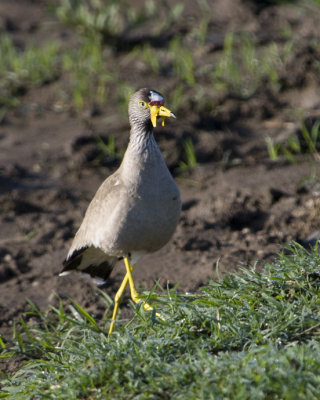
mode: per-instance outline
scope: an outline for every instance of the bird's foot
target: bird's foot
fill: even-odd
[[[153,311],[154,309],[154,307],[153,307],[142,299],[141,299],[140,295],[136,292],[135,293],[132,297],[132,300],[137,304],[139,304],[141,302],[144,309],[148,311]],[[155,316],[159,318],[164,321],[165,319],[160,313],[156,312],[155,311]]]

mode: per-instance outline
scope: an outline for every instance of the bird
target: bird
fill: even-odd
[[[130,131],[129,142],[121,163],[120,167],[101,184],[88,207],[83,220],[73,240],[60,274],[62,276],[66,275],[73,271],[79,271],[101,282],[106,282],[118,260],[123,260],[126,272],[119,288],[115,295],[113,312],[109,330],[109,336],[113,332],[119,307],[125,289],[129,283],[132,300],[137,304],[142,300],[136,288],[133,276],[133,270],[138,260],[145,255],[156,251],[164,246],[171,238],[179,221],[181,209],[180,191],[167,166],[155,139],[153,128],[157,126],[157,118],[162,117],[162,127],[165,123],[165,118],[176,118],[173,112],[164,106],[164,96],[153,89],[141,88],[130,97],[128,108]],[[153,310],[152,306],[143,300],[143,307],[147,310]]]

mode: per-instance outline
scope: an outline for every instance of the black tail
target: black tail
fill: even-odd
[[[105,282],[109,277],[117,260],[117,257],[108,257],[101,249],[90,246],[75,250],[63,263],[63,268],[60,275],[65,275],[74,270],[82,273],[87,274],[99,281]]]

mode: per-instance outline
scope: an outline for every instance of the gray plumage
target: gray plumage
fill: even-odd
[[[131,259],[133,264],[143,255],[158,250],[168,242],[174,232],[179,219],[181,208],[181,202],[178,188],[169,171],[162,156],[153,134],[149,107],[142,108],[143,104],[149,103],[152,96],[162,95],[148,89],[141,89],[131,97],[129,104],[129,119],[131,127],[129,144],[119,169],[105,180],[96,193],[87,210],[83,221],[72,243],[61,274],[65,274],[72,270],[77,270],[104,281],[108,278],[117,260],[127,256]]]

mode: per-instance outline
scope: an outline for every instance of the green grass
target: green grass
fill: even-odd
[[[320,120],[316,120],[309,130],[304,121],[301,122],[301,129],[299,133],[294,135],[289,136],[285,141],[281,142],[274,142],[270,137],[266,137],[265,139],[269,156],[272,161],[276,161],[281,158],[285,158],[288,162],[293,163],[297,162],[297,158],[305,154],[310,157],[310,156],[317,161],[319,160],[320,140]]]
[[[320,387],[320,256],[317,247],[310,252],[294,243],[289,249],[290,255],[281,254],[277,262],[267,265],[261,273],[252,268],[210,283],[197,294],[179,295],[173,290],[161,295],[150,294],[150,300],[166,318],[164,322],[138,307],[134,320],[116,325],[116,331],[111,337],[107,338],[108,319],[98,321],[73,301],[66,311],[61,302],[60,309],[53,309],[46,314],[41,314],[33,304],[31,314],[35,314],[39,322],[37,326],[23,321],[15,329],[15,339],[12,344],[2,341],[2,357],[13,357],[18,354],[24,354],[29,361],[15,375],[4,381],[0,398],[23,399],[180,399],[319,399]]]
[[[180,37],[176,37],[170,41],[169,52],[171,59],[173,71],[175,76],[179,77],[182,81],[182,82],[191,86],[195,83],[194,67],[194,63],[192,53],[186,46],[183,41]]]
[[[182,2],[173,6],[167,1],[146,1],[139,6],[131,4],[125,0],[105,2],[101,0],[60,0],[50,8],[60,23],[72,28],[75,41],[70,44],[61,42],[44,44],[40,49],[28,45],[25,49],[18,49],[8,37],[1,38],[0,47],[0,104],[6,108],[19,106],[25,93],[30,89],[55,81],[53,85],[53,108],[61,110],[70,109],[78,114],[95,106],[104,107],[107,101],[117,104],[121,114],[126,115],[128,91],[136,88],[137,76],[127,72],[128,65],[133,71],[140,71],[161,86],[170,87],[168,95],[173,99],[175,112],[191,112],[216,116],[227,98],[233,97],[240,101],[255,96],[266,90],[276,95],[286,85],[283,76],[286,72],[288,59],[295,54],[294,50],[300,39],[296,37],[288,24],[283,26],[282,38],[277,43],[270,41],[260,45],[257,37],[253,34],[228,32],[225,36],[223,50],[211,51],[206,50],[208,31],[210,35],[211,7],[207,0],[197,0],[194,5],[198,18],[188,20]],[[137,41],[133,40],[137,30],[148,32]],[[6,111],[0,110],[0,122],[4,117]],[[318,42],[314,39],[312,43],[315,49]],[[318,64],[316,57],[313,64],[316,69]]]
[[[106,2],[99,0],[61,0],[53,9],[55,14],[63,24],[75,27],[81,35],[89,37],[98,36],[111,43],[117,50],[121,50],[122,45],[125,41],[125,37],[131,31],[147,22],[152,21],[151,35],[160,35],[175,24],[180,17],[184,8],[182,2],[173,6],[165,0],[156,1],[152,0],[145,1],[140,7],[132,6],[127,0],[113,0]]]
[[[185,171],[194,169],[198,165],[195,152],[193,143],[191,138],[189,138],[183,141],[184,155],[185,161],[180,161],[179,166],[179,170],[181,171]]]
[[[99,165],[103,162],[113,163],[114,161],[119,160],[122,158],[122,154],[119,154],[116,149],[115,142],[115,140],[113,136],[109,137],[106,142],[99,136],[98,135],[95,139],[100,153],[96,160],[95,160]]]
[[[46,44],[38,48],[31,45],[22,50],[17,48],[9,36],[3,36],[0,41],[0,121],[5,115],[6,109],[16,107],[20,105],[24,95],[28,90],[52,83],[54,87],[55,96],[53,102],[61,109],[71,109],[79,113],[93,106],[104,106],[110,99],[110,92],[113,99],[118,105],[121,112],[125,109],[125,115],[127,109],[128,93],[134,92],[129,83],[120,81],[117,64],[107,62],[111,56],[111,50],[102,46],[101,41],[95,37],[81,38],[75,48],[63,48],[60,44],[53,42]]]
[[[140,22],[154,13],[155,9],[150,7],[145,10],[144,7],[138,15],[132,7],[125,7],[123,1],[111,1],[106,4],[102,1],[98,0],[90,0],[86,1],[80,0],[61,0],[54,9],[55,14],[64,24],[76,27],[80,33],[89,36],[100,34],[108,38],[122,35],[126,30],[132,28]]]
[[[134,7],[123,1],[112,1],[107,4],[99,0],[61,0],[55,10],[57,16],[64,24],[75,27],[81,38],[91,43],[90,48],[99,47],[100,54],[109,52],[110,57],[117,57],[122,51],[126,51],[133,67],[139,70],[142,64],[149,73],[157,80],[167,80],[168,75],[175,83],[172,90],[177,92],[173,96],[177,106],[176,112],[192,107],[197,112],[206,112],[213,109],[228,95],[244,99],[255,95],[267,85],[276,94],[281,88],[280,74],[285,68],[286,60],[292,52],[293,40],[289,31],[285,33],[286,37],[281,45],[271,42],[263,46],[257,46],[255,36],[245,33],[235,34],[230,32],[226,35],[223,51],[203,59],[200,63],[196,58],[200,48],[205,45],[210,19],[210,7],[206,1],[197,1],[195,5],[200,14],[198,22],[191,27],[189,36],[177,32],[168,43],[164,41],[163,46],[154,45],[149,36],[160,39],[168,30],[185,26],[186,21],[183,15],[184,8],[182,2],[170,7],[166,1],[157,2],[151,1],[145,2],[142,7]],[[84,107],[86,97],[90,99],[90,81],[95,82],[103,73],[98,68],[98,76],[88,73],[88,68],[81,69],[81,65],[85,63],[90,64],[92,56],[88,55],[87,60],[78,56],[70,64],[79,65],[80,72],[75,71],[71,79],[73,86],[73,101],[79,111]],[[100,97],[93,93],[93,97],[99,97],[101,101],[110,90],[110,82],[120,82],[117,67],[113,71],[108,64],[108,56],[102,56],[104,67],[109,66],[104,77],[96,85],[99,89]],[[150,35],[141,40],[139,44],[129,46],[125,44],[128,33],[145,24],[151,25]],[[184,87],[184,99],[180,94],[180,86]],[[100,89],[106,87],[106,94]],[[86,76],[90,77],[86,83]]]
[[[62,69],[68,79],[60,90],[64,92],[65,99],[71,98],[73,104],[76,110],[80,111],[86,106],[93,104],[102,105],[106,102],[112,82],[117,79],[114,73],[107,66],[107,59],[110,53],[102,48],[100,41],[93,38],[83,40],[79,47],[64,52],[61,56]]]
[[[58,51],[59,49],[57,43],[52,42],[47,44],[40,49],[34,46],[28,46],[24,51],[20,50],[13,44],[12,39],[8,36],[2,35],[0,42],[0,107],[16,107],[19,103],[19,97],[31,87],[38,87],[53,81],[57,78],[59,65]]]
[[[271,42],[265,46],[257,46],[255,36],[244,33],[236,36],[234,33],[230,32],[225,36],[224,48],[223,52],[215,67],[212,76],[213,88],[218,92],[225,91],[235,96],[246,99],[254,95],[268,84],[271,90],[275,93],[279,92],[280,86],[279,74],[284,68],[287,60],[292,51],[293,42],[291,38],[287,39],[285,45],[280,47],[277,43]]]

